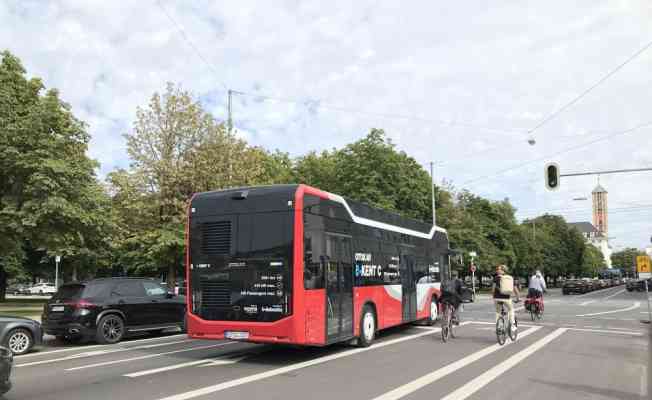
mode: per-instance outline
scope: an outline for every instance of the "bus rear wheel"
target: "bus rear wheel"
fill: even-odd
[[[375,338],[376,330],[376,317],[374,312],[371,306],[365,305],[362,311],[360,322],[360,335],[358,339],[358,345],[361,347],[369,347],[372,343]]]

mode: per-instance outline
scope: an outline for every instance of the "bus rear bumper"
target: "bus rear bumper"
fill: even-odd
[[[230,340],[255,343],[301,344],[304,338],[298,338],[294,330],[295,327],[292,315],[278,321],[266,323],[262,322],[211,321],[202,319],[196,315],[188,314],[188,336],[193,339],[212,340]]]

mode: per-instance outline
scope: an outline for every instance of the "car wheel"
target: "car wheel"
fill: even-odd
[[[25,354],[30,351],[33,346],[34,342],[31,332],[28,329],[18,328],[11,331],[6,337],[4,345],[11,350],[13,354],[18,355]]]
[[[96,339],[99,344],[111,344],[118,343],[124,335],[124,323],[121,317],[115,314],[110,314],[101,318],[97,327]]]
[[[358,339],[358,345],[361,347],[369,347],[372,343],[375,337],[376,331],[376,319],[375,314],[373,310],[369,305],[365,305],[362,311],[360,322],[360,335]]]

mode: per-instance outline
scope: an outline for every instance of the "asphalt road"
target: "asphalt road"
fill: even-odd
[[[144,337],[109,346],[47,347],[38,352],[15,358],[14,389],[6,395],[6,399],[121,399],[155,400],[212,399],[309,399],[313,400],[352,399],[368,400],[413,399],[507,399],[519,396],[530,399],[618,399],[627,400],[650,399],[650,328],[639,321],[648,317],[644,293],[629,293],[618,287],[581,296],[561,296],[557,290],[546,297],[546,313],[542,321],[531,322],[523,310],[519,312],[519,340],[502,347],[496,345],[491,299],[481,296],[477,303],[466,306],[456,338],[447,343],[442,343],[437,327],[409,326],[383,332],[373,347],[361,349],[344,345],[318,349],[300,349],[230,342],[189,340],[183,335],[172,334],[164,337]]]

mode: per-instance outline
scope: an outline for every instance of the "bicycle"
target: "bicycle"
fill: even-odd
[[[536,319],[541,320],[543,316],[544,310],[544,306],[542,298],[527,298],[525,303],[525,307],[530,313],[532,321],[535,321]]]
[[[449,337],[455,338],[453,330],[454,323],[453,322],[453,317],[455,308],[452,304],[445,302],[443,305],[443,310],[441,319],[442,327],[441,326],[442,341],[446,343]]]
[[[498,342],[501,346],[505,344],[507,336],[513,341],[516,341],[518,332],[516,328],[518,327],[518,322],[515,312],[514,315],[514,326],[512,326],[511,321],[509,321],[507,308],[504,302],[500,302],[501,304],[501,310],[500,314],[496,323],[496,333]]]

